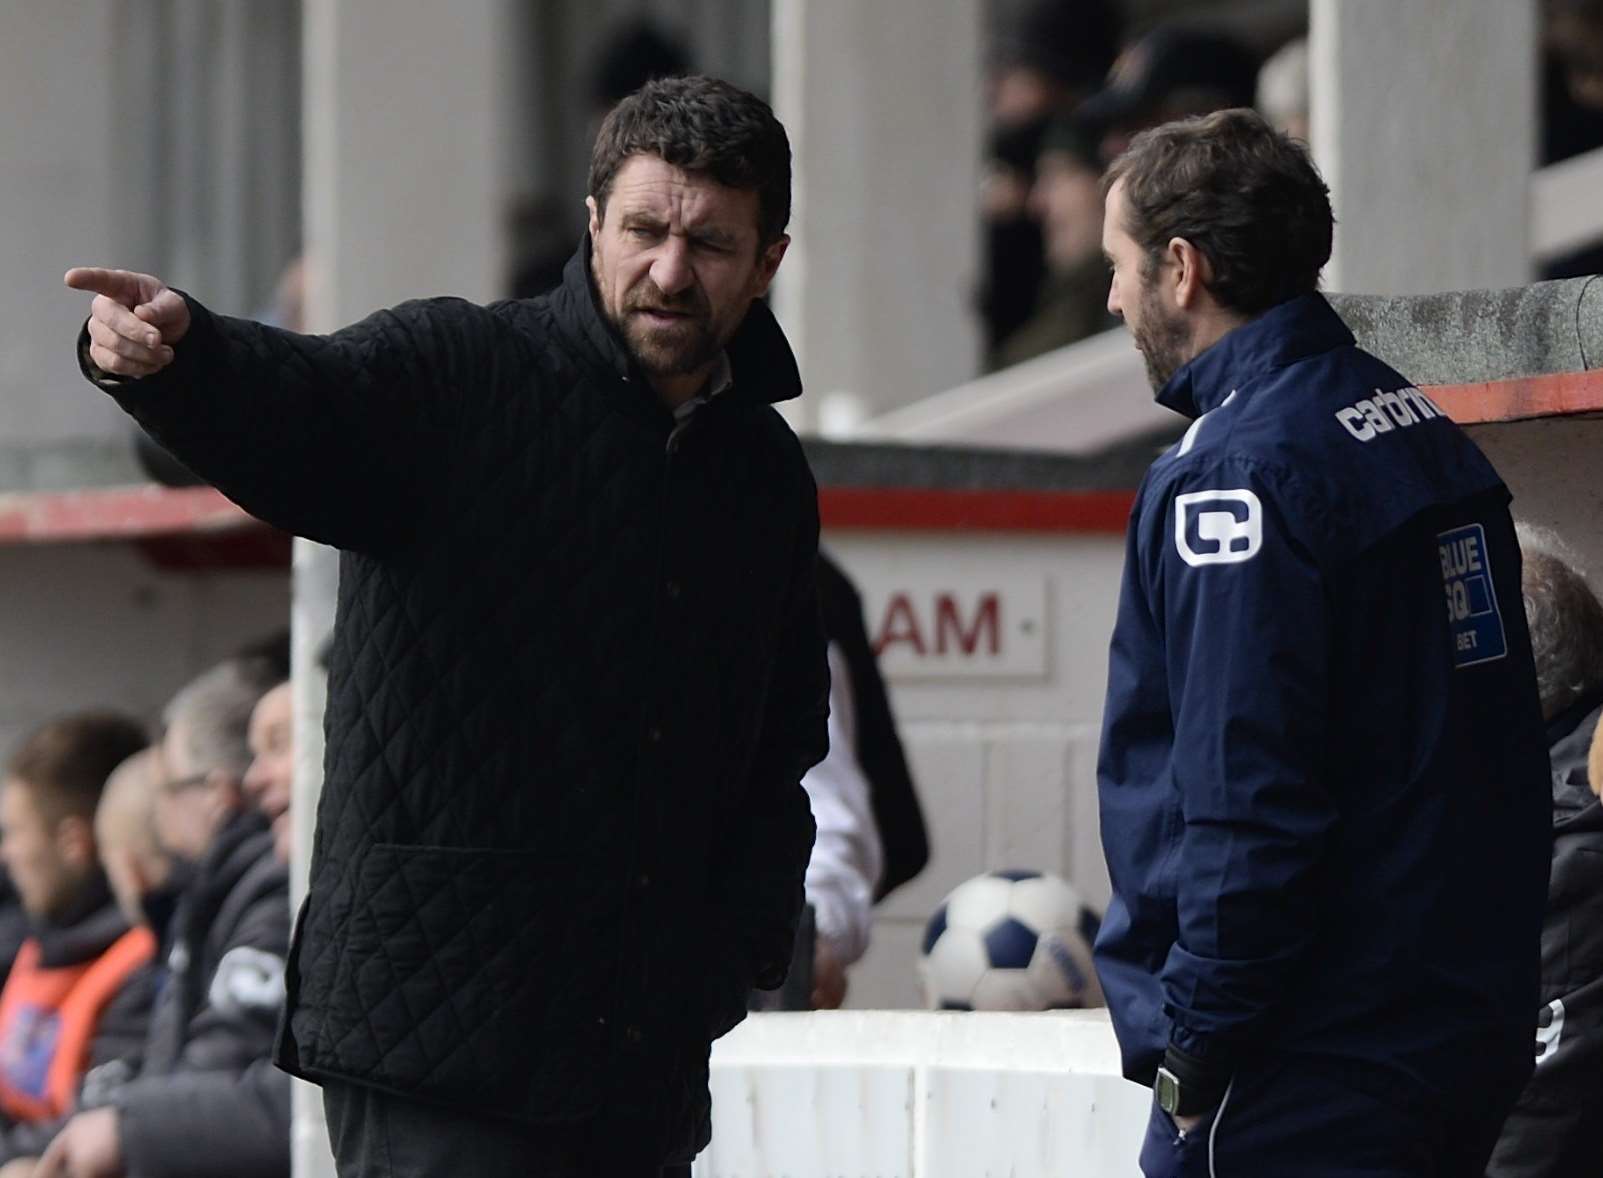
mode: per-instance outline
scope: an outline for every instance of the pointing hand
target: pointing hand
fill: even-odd
[[[173,361],[173,348],[189,330],[191,314],[183,298],[154,276],[121,270],[77,267],[68,271],[64,279],[67,287],[94,293],[88,327],[90,340],[89,359],[103,372],[117,376],[144,377],[159,371]]]

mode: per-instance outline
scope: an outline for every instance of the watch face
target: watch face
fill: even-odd
[[[1177,1077],[1166,1068],[1160,1067],[1156,1075],[1154,1089],[1158,1105],[1161,1110],[1173,1116],[1179,1107],[1180,1099],[1180,1085]]]

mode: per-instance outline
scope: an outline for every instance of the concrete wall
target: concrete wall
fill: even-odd
[[[0,225],[0,381],[0,486],[17,487],[32,484],[37,463],[29,451],[39,445],[77,444],[111,464],[126,425],[119,410],[80,382],[71,358],[72,343],[88,300],[62,287],[61,274],[74,263],[97,264],[118,257],[114,238],[119,219],[119,192],[114,170],[118,102],[114,61],[115,0],[86,0],[68,5],[5,0],[0,53],[0,204],[8,213]],[[62,471],[55,484],[69,485],[77,479]]]
[[[6,586],[6,608],[0,618],[0,663],[6,670],[0,685],[0,755],[4,755],[27,730],[64,711],[110,706],[152,721],[176,689],[202,669],[246,643],[281,629],[288,623],[289,583],[283,572],[172,573],[155,568],[132,544],[106,543],[0,547],[0,582]]]
[[[870,951],[851,973],[848,1006],[907,1008],[921,1005],[915,969],[925,921],[951,887],[984,870],[1022,866],[1060,873],[1100,910],[1110,892],[1099,840],[1095,772],[1107,659],[1123,558],[1123,538],[1093,535],[1019,536],[943,533],[838,532],[823,540],[862,589],[871,638],[882,631],[889,601],[904,593],[928,639],[923,660],[902,643],[883,659],[900,728],[929,825],[933,857],[923,875],[888,898],[877,912]],[[933,598],[951,592],[965,623],[972,626],[977,602],[988,592],[997,593],[1004,646],[1000,659],[937,656]],[[1010,662],[1007,646],[1026,625],[1032,630]]]
[[[1337,223],[1334,254],[1324,277],[1331,290],[1384,295],[1513,285],[1530,279],[1528,187],[1537,156],[1537,7],[1533,0],[1313,0],[1310,11],[1311,120],[1313,153],[1331,187]]]
[[[786,125],[795,156],[793,244],[775,286],[775,308],[796,350],[809,395],[785,410],[810,431],[826,419],[850,422],[955,386],[977,374],[980,330],[972,306],[979,256],[977,201],[981,146],[981,7],[973,0],[774,0],[774,109]]]

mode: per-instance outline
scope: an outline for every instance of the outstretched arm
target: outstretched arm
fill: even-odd
[[[328,336],[301,335],[218,315],[152,276],[116,270],[75,269],[67,273],[68,286],[96,293],[78,348],[82,370],[179,459],[253,514],[288,531],[347,548],[374,549],[401,542],[415,525],[443,459],[461,388],[478,378],[494,321],[485,311],[457,299],[406,303]]]

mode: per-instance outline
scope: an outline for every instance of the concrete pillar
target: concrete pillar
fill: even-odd
[[[507,60],[500,48],[513,0],[461,0],[447,6],[428,0],[304,0],[305,217],[308,264],[307,314],[311,330],[327,331],[409,297],[455,293],[481,302],[497,295],[502,281],[505,171],[498,151],[509,88],[497,80]],[[297,903],[303,886],[321,774],[322,693],[311,659],[332,626],[338,553],[298,540],[294,566],[294,641],[296,717],[302,752],[297,764]],[[301,1084],[296,1091],[294,1157],[296,1178],[333,1178],[318,1090]]]
[[[803,429],[816,428],[820,416],[861,416],[851,398],[870,416],[962,383],[977,374],[980,355],[979,327],[972,307],[979,253],[978,185],[981,151],[981,12],[977,0],[773,0],[774,105],[791,138],[795,162],[793,243],[776,285],[775,307],[797,352],[807,392],[791,420]]]
[[[1537,15],[1534,0],[1312,0],[1310,36],[1312,147],[1331,188],[1337,221],[1334,256],[1326,273],[1327,289],[1354,293],[1399,294],[1515,285],[1530,280],[1528,186],[1537,156]]]

